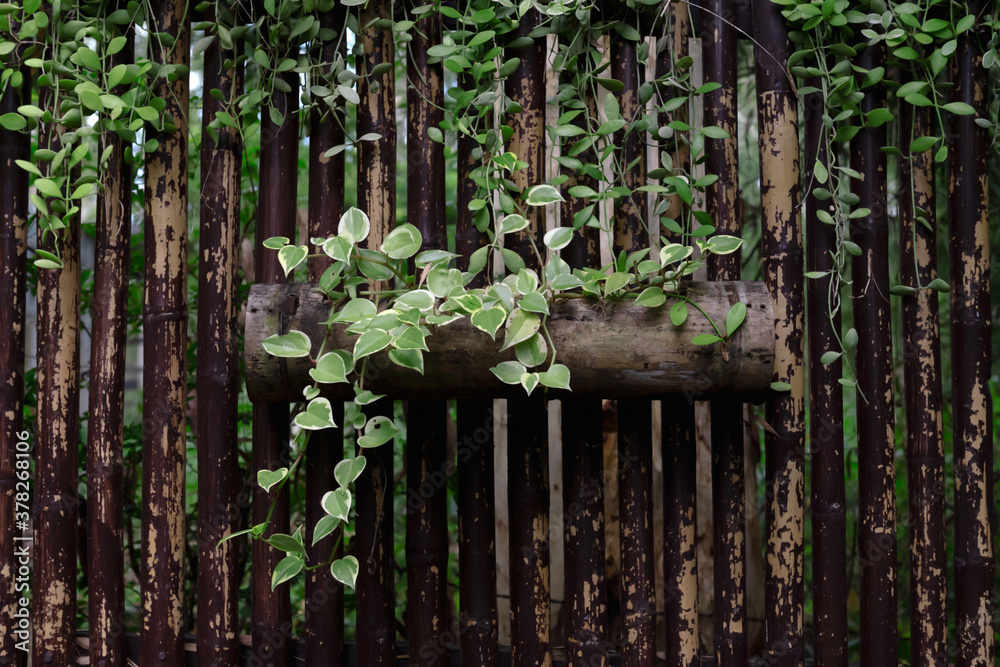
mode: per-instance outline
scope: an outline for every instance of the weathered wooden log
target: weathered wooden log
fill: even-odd
[[[678,329],[670,322],[667,305],[649,310],[630,301],[602,302],[574,298],[554,305],[547,325],[560,361],[571,369],[573,396],[633,398],[683,393],[694,399],[736,395],[747,401],[761,399],[771,383],[774,357],[774,310],[765,285],[758,282],[693,282],[680,289],[721,328],[730,307],[740,301],[747,305],[746,321],[725,344],[698,346],[690,343],[694,335],[716,333],[711,323],[692,306],[686,323]],[[500,352],[501,345],[463,319],[434,330],[427,340],[424,375],[394,365],[380,352],[369,361],[365,388],[397,397],[502,397],[515,395],[523,389],[501,383],[488,369],[515,356],[512,349]],[[312,382],[308,372],[312,365],[308,358],[284,359],[270,356],[261,345],[263,338],[297,329],[308,335],[317,354],[320,343],[326,335],[330,304],[311,284],[258,284],[251,287],[246,322],[245,355],[248,396],[254,401],[300,401],[303,387]],[[344,326],[334,325],[324,349],[353,349],[355,337],[344,333]],[[349,384],[320,385],[329,398],[352,397]]]

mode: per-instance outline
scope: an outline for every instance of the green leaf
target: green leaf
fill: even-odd
[[[661,287],[653,286],[645,289],[636,299],[636,305],[651,308],[656,308],[664,304],[667,299]]]
[[[522,269],[518,272],[514,286],[518,293],[524,295],[531,293],[537,288],[539,282],[537,275],[533,270]]]
[[[544,184],[534,186],[528,190],[523,201],[532,206],[539,206],[549,204],[555,202],[560,202],[565,201],[557,189],[550,185]]]
[[[434,295],[429,290],[421,289],[407,292],[399,296],[394,303],[394,307],[401,307],[401,309],[415,309],[419,311],[427,311],[433,308],[435,299]]]
[[[366,467],[366,458],[362,455],[352,458],[343,459],[335,466],[334,473],[335,478],[341,487],[348,487],[357,479]]]
[[[529,223],[524,217],[518,214],[512,214],[504,217],[500,224],[499,231],[500,235],[517,232],[527,228]]]
[[[267,543],[278,550],[290,553],[305,555],[305,551],[304,547],[300,541],[294,537],[290,535],[282,533],[276,533],[267,538]]]
[[[509,316],[504,345],[502,346],[501,351],[509,348],[529,338],[539,330],[540,326],[540,320],[538,315],[524,311],[518,308],[513,311]]]
[[[933,147],[939,140],[937,137],[931,136],[923,136],[913,140],[910,144],[909,149],[912,153],[922,153]]]
[[[299,246],[287,245],[279,250],[278,256],[279,262],[283,269],[286,277],[308,257],[308,247],[304,245]]]
[[[495,336],[496,332],[506,319],[507,315],[506,311],[497,305],[488,309],[478,311],[472,314],[471,319],[472,324],[477,328],[487,333],[495,340]]]
[[[770,384],[770,390],[778,392],[785,392],[789,391],[793,388],[790,383],[777,381]]]
[[[724,255],[732,253],[739,249],[742,243],[742,239],[734,236],[726,235],[717,235],[710,238],[708,245],[709,250],[714,254],[719,255]]]
[[[296,415],[293,423],[303,430],[320,430],[337,427],[332,414],[332,407],[328,399],[324,398],[314,398],[307,406],[306,410]]]
[[[673,304],[670,309],[670,317],[672,324],[676,327],[682,326],[685,322],[688,316],[688,306],[686,301],[678,301]]]
[[[289,239],[287,237],[279,236],[271,237],[265,240],[262,245],[266,248],[275,250],[279,250],[289,243]]]
[[[319,359],[315,368],[309,370],[310,378],[319,383],[329,384],[338,383],[345,383],[349,382],[346,376],[347,371],[345,361],[340,355],[335,352],[328,352]]]
[[[976,112],[975,108],[968,104],[963,102],[951,102],[946,104],[942,105],[943,109],[957,115],[974,115]]]
[[[12,131],[19,131],[25,129],[27,126],[27,120],[19,114],[13,112],[0,115],[0,125],[5,129]]]
[[[544,244],[552,250],[557,251],[567,246],[572,240],[574,233],[574,229],[569,227],[556,227],[546,232],[544,239]]]
[[[950,287],[947,282],[940,278],[936,278],[927,285],[927,289],[928,288],[941,293],[946,293],[950,291]]]
[[[380,446],[392,439],[399,433],[392,420],[383,416],[377,416],[370,419],[365,427],[364,434],[357,441],[358,446],[364,448],[372,448]]]
[[[606,280],[604,290],[604,296],[607,297],[629,285],[629,274],[620,271],[611,274]]]
[[[742,325],[746,317],[747,311],[746,304],[739,302],[730,307],[727,313],[725,323],[725,329],[727,337],[732,336],[735,331]]]
[[[842,352],[836,351],[831,350],[824,353],[821,357],[821,363],[825,365],[832,363],[838,360],[842,356]]]
[[[504,383],[514,385],[519,384],[521,376],[526,373],[526,367],[518,361],[505,361],[490,369],[493,374]]]
[[[857,346],[859,341],[859,337],[857,332],[854,328],[850,328],[844,336],[843,339],[843,349],[847,352],[852,352]]]
[[[543,364],[548,355],[548,348],[544,338],[539,332],[528,339],[514,346],[516,359],[529,368]]]
[[[315,545],[320,541],[336,530],[341,523],[341,521],[335,517],[328,515],[318,519],[313,530],[312,544]]]
[[[338,224],[338,235],[344,236],[353,243],[358,244],[366,239],[370,231],[370,221],[366,213],[354,207],[350,207],[342,216]]]
[[[916,291],[913,287],[902,285],[897,285],[890,288],[890,294],[897,296],[908,296],[913,295]]]
[[[349,301],[333,318],[335,322],[344,323],[351,323],[360,321],[373,316],[377,313],[377,308],[373,302],[364,298],[356,298]]]
[[[418,252],[422,243],[422,236],[419,230],[411,224],[405,223],[392,230],[386,238],[380,249],[393,259],[408,259]]]
[[[401,350],[420,350],[429,351],[425,341],[426,334],[417,326],[410,326],[400,335],[393,342],[394,347]]]
[[[271,489],[282,481],[288,475],[289,471],[287,467],[283,467],[273,471],[269,470],[260,470],[257,474],[257,480],[258,484],[265,492],[270,493]]]
[[[661,267],[665,267],[671,264],[685,259],[693,253],[692,247],[674,243],[671,243],[660,249],[659,258]]]
[[[518,303],[519,309],[529,312],[548,315],[550,311],[548,303],[544,296],[540,293],[535,291],[526,293]]]
[[[355,343],[353,354],[355,363],[356,361],[379,351],[383,349],[390,344],[392,340],[392,336],[385,331],[377,330],[364,332]]]
[[[271,587],[273,591],[276,587],[292,579],[302,571],[305,564],[302,558],[298,556],[291,555],[284,558],[276,565],[273,573]]]
[[[311,350],[311,342],[306,334],[298,330],[291,330],[288,334],[282,335],[273,335],[263,340],[261,344],[267,352],[273,356],[287,358],[305,357],[309,355]]]
[[[521,377],[519,382],[526,391],[527,395],[530,396],[534,389],[538,386],[540,379],[539,374],[534,372],[530,373],[525,372]]]
[[[721,341],[722,340],[719,336],[712,334],[700,334],[692,337],[691,344],[699,346],[710,345]]]
[[[330,567],[331,576],[338,581],[349,588],[354,589],[359,569],[358,559],[354,556],[350,555],[333,562]]]
[[[25,171],[39,177],[43,176],[42,175],[41,171],[32,163],[21,159],[16,159],[15,163]]]
[[[707,126],[699,130],[705,137],[713,139],[729,139],[731,135],[725,129],[714,126]]]
[[[388,356],[390,361],[402,367],[414,370],[423,375],[424,371],[423,352],[419,349],[389,349]]]
[[[547,371],[538,373],[540,383],[545,386],[556,389],[570,389],[570,370],[565,365],[559,364],[552,364]]]
[[[343,484],[340,488],[330,491],[324,494],[321,500],[322,509],[329,515],[347,523],[352,503],[352,496],[350,490]]]

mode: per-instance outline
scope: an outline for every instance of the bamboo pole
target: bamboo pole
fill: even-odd
[[[493,401],[489,399],[459,399],[456,404],[457,418],[456,426],[458,481],[457,497],[459,532],[459,574],[461,663],[463,667],[495,667],[499,666],[496,566],[496,534],[494,480],[494,442]],[[478,164],[473,155],[478,143],[471,137],[460,133],[458,140],[458,178],[456,236],[456,252],[461,255],[457,263],[462,270],[468,270],[471,254],[486,244],[486,236],[475,227],[468,204],[476,195],[477,188],[471,174]],[[481,288],[483,282],[481,273],[470,285]],[[471,83],[466,76],[461,79],[463,88]]]
[[[664,516],[663,530],[665,651],[667,664],[671,667],[696,667],[700,662],[700,647],[698,623],[698,594],[696,534],[696,469],[697,455],[694,398],[687,394],[683,399],[663,400],[661,406],[661,454],[663,470]],[[675,62],[689,55],[689,42],[691,35],[691,21],[688,7],[680,3],[672,3],[668,19],[669,35],[657,40],[656,77],[660,78],[673,70]],[[687,173],[690,169],[690,148],[687,134],[675,129],[672,141],[662,143],[662,149],[671,155],[674,172]],[[689,212],[679,196],[673,195],[664,216],[674,219],[682,229],[686,229]],[[689,104],[684,104],[673,112],[659,114],[659,127],[666,127],[673,119],[689,122]],[[664,101],[678,93],[669,86],[660,91]],[[683,235],[667,231],[672,242],[683,242]]]
[[[765,648],[769,664],[794,667],[804,664],[803,626],[804,622],[804,489],[805,405],[803,257],[800,203],[797,99],[786,66],[792,47],[779,5],[755,1],[753,8],[758,106],[758,126],[763,224],[762,245],[764,273],[775,308],[776,339],[775,381],[791,384],[790,391],[771,391],[765,407],[765,420],[773,430],[765,433],[767,548],[765,603],[766,629]]]
[[[951,133],[953,138],[949,171],[951,278],[953,433],[955,473],[955,589],[958,654],[956,662],[959,667],[986,666],[994,660],[994,584],[995,560],[993,527],[995,523],[992,398],[990,390],[991,344],[988,154],[989,140],[986,131],[974,124],[974,115],[952,117]],[[988,117],[988,76],[982,65],[981,45],[987,38],[985,27],[960,35],[953,80],[956,85],[953,100],[972,105],[978,117]],[[988,2],[969,2],[970,11],[982,17]]]
[[[39,247],[54,253],[57,245],[64,266],[60,269],[39,270],[37,285],[37,393],[35,473],[32,522],[34,531],[33,554],[33,627],[32,664],[68,664],[76,659],[73,635],[75,628],[78,499],[79,385],[80,217],[74,214],[56,240],[51,232],[39,239]],[[60,129],[52,124],[43,124],[39,130],[38,145],[43,148],[58,148]],[[53,102],[52,92],[40,89],[40,107],[46,110]]]
[[[24,654],[16,650],[15,621],[20,596],[15,588],[17,537],[21,537],[30,518],[26,503],[19,509],[16,504],[17,483],[26,475],[30,458],[29,443],[23,430],[27,235],[28,225],[28,173],[15,164],[16,159],[28,160],[30,152],[30,134],[0,129],[0,188],[6,195],[0,199],[0,320],[8,323],[9,333],[0,338],[0,664],[15,666]],[[20,90],[10,85],[0,98],[0,114],[15,112],[30,93],[30,77],[26,77]],[[11,63],[21,55],[14,53]]]
[[[595,667],[608,665],[610,642],[608,637],[607,592],[605,577],[605,540],[603,444],[603,414],[602,399],[567,396],[562,401],[564,553],[566,667]],[[576,231],[571,242],[563,251],[563,259],[573,268],[600,267],[600,232],[595,227],[583,226]],[[561,206],[561,226],[575,226],[574,217],[586,207],[583,199],[569,195],[567,190],[578,185],[585,185],[596,191],[599,183],[590,176],[565,168],[563,172],[568,178],[564,185],[564,201]],[[586,130],[586,117],[597,118],[596,101],[592,92],[585,92],[583,102],[588,113],[577,116],[574,122]],[[591,146],[578,157],[585,164],[597,164],[596,150]],[[573,76],[564,70],[564,85],[578,85]],[[575,140],[564,139],[563,147],[567,151]],[[575,100],[565,106],[567,111],[581,104]]]
[[[620,605],[625,636],[621,648],[623,666],[651,665],[655,662],[656,644],[656,615],[652,494],[652,424],[651,403],[647,400],[618,400],[619,504],[622,584]],[[649,236],[646,226],[646,194],[635,190],[643,184],[645,173],[645,145],[643,134],[627,126],[615,136],[615,144],[620,146],[616,156],[616,179],[633,193],[616,201],[614,220],[614,252],[617,257],[623,252],[630,254],[648,246]],[[622,82],[624,87],[617,96],[622,119],[631,124],[642,115],[639,99],[640,78],[635,43],[612,31],[610,38],[612,78]],[[634,12],[623,12],[625,22],[637,21]]]
[[[511,658],[513,667],[550,665],[552,658],[550,649],[549,512],[547,410],[543,399],[519,396],[508,400],[508,496],[510,504]],[[521,59],[519,67],[506,81],[506,94],[521,106],[521,112],[512,115],[510,149],[528,167],[513,174],[514,183],[523,192],[544,180],[545,37],[538,37],[522,48],[505,48],[505,56],[515,56]],[[528,268],[541,269],[535,248],[541,248],[545,228],[542,208],[526,206],[524,212],[529,224],[528,228],[505,239],[506,246],[520,255]],[[527,37],[541,19],[538,9],[530,9],[521,19],[511,38],[515,40]]]
[[[839,380],[842,376],[842,362],[840,357],[828,364],[821,363],[823,354],[838,347],[841,330],[840,310],[831,311],[831,289],[839,290],[839,285],[832,285],[832,278],[828,275],[807,281],[809,364],[811,497],[813,587],[815,639],[815,658],[817,667],[847,667],[847,567],[846,504],[843,433],[843,395]],[[816,215],[824,204],[812,194],[811,188],[807,194],[807,270],[812,271],[829,271],[834,267],[831,253],[837,248],[837,229],[824,223]],[[823,122],[824,101],[821,93],[806,95],[805,163],[809,171],[811,183],[814,164],[828,165]]]
[[[237,417],[239,390],[237,303],[242,141],[235,127],[208,128],[218,112],[234,113],[229,104],[209,94],[217,89],[225,100],[236,98],[242,88],[242,70],[231,63],[237,52],[224,49],[218,36],[205,51],[203,90],[209,92],[202,97],[201,194],[196,387],[198,403],[197,421],[198,459],[198,612],[197,616],[198,658],[200,667],[235,667],[238,659],[237,614],[237,550],[240,543],[234,540],[219,541],[236,530],[239,517],[237,498],[240,488],[237,437]],[[206,21],[227,21],[231,9],[212,5],[206,11]]]
[[[269,102],[281,115],[281,125],[276,125],[268,110],[262,112],[261,127],[260,193],[255,244],[255,282],[260,283],[284,283],[290,281],[280,266],[276,253],[262,248],[263,241],[274,236],[295,237],[295,230],[298,135],[297,97],[298,75],[286,74],[282,77],[291,90],[287,92],[276,92]],[[270,524],[262,539],[252,542],[252,607],[251,630],[253,655],[264,666],[285,667],[290,664],[291,607],[288,586],[271,589],[272,571],[284,555],[264,541],[273,533],[289,533],[289,499],[287,489],[268,493],[255,484],[252,499],[251,515],[254,526],[265,522],[273,506]],[[254,471],[289,466],[289,408],[287,404],[255,401],[253,405],[252,446],[251,466]]]
[[[394,607],[395,602],[392,505],[393,443],[389,442],[376,450],[364,452],[369,463],[357,483],[357,514],[359,519],[355,551],[361,565],[357,583],[358,599],[358,649],[360,662],[373,667],[395,664],[396,637]],[[377,250],[393,227],[395,218],[395,169],[396,165],[395,80],[393,67],[382,74],[363,78],[360,85],[357,124],[358,134],[376,133],[382,138],[361,143],[359,153],[358,186],[358,206],[367,213],[372,224],[367,247]],[[366,27],[363,35],[364,51],[363,72],[369,72],[382,63],[394,64],[392,30],[378,26],[377,19],[392,20],[393,0],[379,0],[368,3],[361,11],[361,25]],[[366,410],[366,415],[393,417],[393,402],[389,399],[384,399]]]
[[[89,653],[91,664],[125,665],[125,592],[123,538],[123,435],[125,372],[133,170],[125,160],[123,141],[112,131],[101,136],[99,155],[110,148],[98,195],[90,372],[90,397],[87,451],[87,502],[89,622]],[[126,46],[110,58],[108,67],[130,64],[133,59],[134,37],[131,27],[126,27]]]
[[[904,379],[907,424],[906,443],[910,524],[911,659],[914,665],[931,667],[947,665],[946,564],[944,484],[944,458],[938,294],[935,290],[922,289],[912,295],[903,297]],[[935,183],[933,152],[929,150],[900,162],[900,284],[914,287],[925,286],[938,277],[937,262]],[[900,102],[900,146],[908,146],[912,138],[933,135],[931,111]]]
[[[745,495],[742,406],[736,399],[712,402],[711,413],[715,604],[714,633],[716,658],[720,667],[746,664],[747,648],[745,598],[746,579],[745,564]],[[733,26],[725,17],[736,15],[732,0],[712,0],[702,14],[702,54],[705,80],[721,84],[721,88],[704,95],[704,121],[706,126],[718,126],[730,133],[728,139],[705,139],[706,171],[721,178],[706,190],[706,209],[713,219],[718,233],[739,235],[742,222],[742,202],[739,192],[736,111],[736,35]],[[708,277],[715,280],[737,280],[740,273],[740,254],[735,253],[725,256],[709,256]]]
[[[338,221],[345,207],[345,157],[343,151],[330,157],[324,156],[327,151],[344,143],[345,114],[339,110],[324,110],[318,106],[311,112],[309,155],[309,209],[308,222],[310,238],[327,238],[336,234]],[[344,653],[344,587],[333,578],[328,568],[320,568],[306,572],[305,630],[306,664],[341,665]],[[322,562],[329,558],[331,549],[337,544],[335,559],[343,556],[342,528],[313,545],[312,530],[325,513],[321,506],[323,494],[338,487],[333,470],[344,454],[343,428],[339,427],[313,432],[306,453],[306,523],[307,553],[312,562]],[[338,35],[320,45],[320,55],[324,63],[332,63],[336,57],[346,53],[345,35]],[[333,260],[320,252],[309,258],[308,273],[310,282],[318,282]],[[320,14],[321,27],[335,31],[344,25],[345,13],[340,7]],[[341,425],[343,419],[343,402],[334,400],[331,404],[334,422]]]
[[[447,517],[446,438],[447,405],[444,399],[411,399],[407,405],[407,517],[406,521],[407,617],[411,664],[426,667],[437,667],[446,664],[444,633],[448,628],[447,587],[448,534]],[[422,249],[447,250],[447,231],[445,223],[445,169],[443,144],[431,140],[429,129],[439,127],[444,115],[443,66],[428,62],[427,50],[441,41],[440,16],[432,13],[416,23],[413,40],[409,44],[407,63],[409,85],[407,93],[407,220],[419,229],[423,238]]]
[[[887,201],[886,196],[886,157],[879,149],[886,144],[886,129],[881,128],[862,128],[852,143],[851,167],[866,176],[852,188],[860,199],[858,206],[870,209],[872,214],[852,221],[850,238],[862,248],[862,254],[852,261],[852,275],[855,325],[859,338],[856,354],[858,385],[858,444],[861,581],[861,661],[871,667],[896,666],[897,646],[894,432],[891,326],[889,306]],[[884,45],[869,47],[860,53],[857,64],[866,70],[885,64]],[[882,85],[867,88],[862,110],[866,113],[885,106],[885,91]]]

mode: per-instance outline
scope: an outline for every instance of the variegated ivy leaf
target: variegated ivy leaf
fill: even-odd
[[[342,216],[338,224],[338,235],[343,236],[352,243],[356,244],[360,243],[366,239],[370,231],[370,221],[366,213],[354,207],[350,207]]]
[[[350,555],[332,562],[330,569],[331,574],[335,579],[351,589],[355,589],[356,580],[359,570],[359,564],[357,558]]]
[[[309,355],[311,350],[311,342],[308,336],[304,333],[298,330],[292,330],[284,335],[273,335],[260,342],[267,352],[273,356],[285,358],[290,358],[305,357]]]

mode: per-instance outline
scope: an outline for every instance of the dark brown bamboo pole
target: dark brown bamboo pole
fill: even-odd
[[[804,586],[804,488],[805,406],[803,259],[799,182],[798,103],[786,66],[792,47],[779,6],[769,2],[753,2],[753,6],[763,230],[762,247],[764,273],[775,308],[775,331],[776,351],[774,381],[791,384],[790,391],[771,392],[765,405],[765,419],[773,430],[765,433],[767,550],[765,596],[765,651],[770,665],[793,667],[803,664]]]
[[[618,400],[619,503],[622,585],[623,642],[621,648],[623,666],[653,665],[656,657],[656,616],[652,490],[652,425],[651,402],[643,400]],[[635,190],[643,184],[645,173],[645,144],[643,134],[627,126],[615,136],[620,148],[616,155],[615,179],[634,193],[616,201],[614,221],[614,254],[636,252],[648,246],[649,236],[646,227],[646,194]],[[639,99],[640,78],[635,43],[612,31],[610,38],[612,77],[623,83],[624,89],[617,95],[621,117],[630,124],[642,115]],[[623,19],[630,23],[638,22],[633,12],[625,12]]]
[[[861,661],[872,667],[887,667],[896,664],[897,646],[894,431],[891,330],[888,271],[888,228],[886,194],[886,157],[879,149],[886,144],[886,131],[884,127],[861,129],[852,143],[851,167],[866,176],[852,186],[860,201],[857,206],[871,209],[871,214],[852,221],[851,238],[863,251],[852,263],[855,326],[860,338],[856,351],[858,387],[858,440],[861,588]],[[858,58],[858,65],[866,70],[885,64],[885,51],[882,45],[865,48]],[[882,85],[867,88],[862,110],[866,113],[885,106],[885,91]]]
[[[182,665],[184,660],[183,635],[183,597],[185,542],[186,406],[187,304],[188,109],[189,81],[185,74],[172,83],[159,79],[155,91],[168,102],[163,115],[169,115],[176,130],[150,133],[160,142],[158,148],[146,157],[145,234],[146,277],[143,316],[143,367],[142,574],[141,579],[143,614],[141,630],[141,654],[155,657],[164,665]],[[154,54],[157,61],[189,66],[189,16],[186,3],[181,0],[163,0],[153,7],[158,31],[176,37],[173,47]]]
[[[661,410],[661,452],[663,471],[664,510],[663,538],[665,654],[669,667],[696,667],[700,662],[698,618],[698,596],[696,530],[696,464],[697,458],[694,401],[694,394],[686,394],[683,399],[663,400]],[[676,61],[688,56],[691,25],[689,10],[686,4],[672,3],[668,15],[669,35],[657,40],[656,77],[661,77],[672,71]],[[690,148],[687,134],[675,131],[672,140],[662,147],[671,155],[675,173],[687,173],[690,168]],[[674,195],[665,214],[685,229],[689,213],[678,195]],[[689,107],[686,103],[673,112],[659,114],[659,127],[666,127],[673,119],[688,122]],[[665,99],[678,93],[668,87],[660,92]],[[669,233],[672,242],[684,242],[682,235]]]
[[[237,438],[237,414],[240,383],[238,357],[237,304],[242,142],[238,131],[231,127],[209,128],[218,111],[237,115],[228,103],[205,93],[202,110],[201,178],[197,361],[198,513],[199,522],[197,643],[199,667],[235,667],[238,659],[237,614],[238,571],[236,566],[239,541],[218,542],[236,529],[239,515],[236,498],[240,490]],[[231,63],[237,53],[223,49],[218,36],[205,51],[203,89],[209,93],[218,89],[224,100],[235,99],[242,89],[242,71]],[[206,11],[206,21],[226,21],[229,9],[210,5]]]
[[[825,352],[838,349],[841,326],[840,310],[831,311],[831,276],[807,280],[810,420],[811,500],[815,659],[817,667],[847,667],[847,577],[846,503],[843,438],[843,394],[839,381],[843,372],[841,358],[824,365],[821,360]],[[817,211],[828,205],[813,196],[811,187],[806,195],[807,267],[808,271],[830,271],[834,265],[830,252],[836,252],[837,232],[835,226],[824,224],[817,216]],[[821,92],[805,96],[806,121],[804,154],[810,183],[815,163],[827,165],[826,137],[822,120],[825,105]]]
[[[391,441],[376,450],[364,452],[369,463],[357,483],[357,514],[359,518],[355,552],[360,562],[358,581],[358,649],[360,662],[373,667],[395,664],[395,603],[392,502],[393,451]],[[396,159],[395,86],[394,67],[385,72],[362,79],[359,92],[362,103],[358,106],[357,125],[359,135],[373,132],[382,136],[377,141],[362,142],[359,151],[358,188],[358,206],[368,214],[372,225],[367,247],[377,250],[394,225],[396,196],[395,191]],[[364,71],[369,72],[382,63],[395,64],[392,31],[376,24],[377,19],[392,20],[392,0],[377,0],[367,4],[361,12],[361,25],[366,27],[364,31]],[[365,410],[367,416],[393,417],[393,402],[385,399]]]
[[[92,316],[88,439],[87,446],[87,487],[89,627],[89,653],[91,664],[125,665],[125,624],[123,528],[123,465],[122,461],[126,343],[131,221],[132,167],[125,161],[123,141],[115,134],[107,131],[101,138],[99,155],[111,147],[98,195]],[[126,47],[111,57],[108,67],[130,64],[133,59],[134,41],[132,30],[126,27]]]
[[[547,412],[544,400],[539,397],[518,396],[507,401],[508,417],[508,495],[510,506],[510,553],[512,666],[517,667],[551,664],[552,658],[550,650],[549,515]],[[520,66],[506,82],[506,92],[522,109],[510,119],[513,132],[509,149],[529,166],[525,169],[514,173],[514,183],[524,192],[533,185],[543,182],[545,79],[545,37],[539,37],[523,48],[506,48],[505,57],[520,57]],[[507,246],[523,258],[527,267],[541,270],[535,248],[542,248],[544,221],[542,208],[526,206],[524,213],[530,224],[523,232],[507,237]],[[530,9],[521,19],[517,29],[511,35],[511,39],[526,38],[541,19],[537,9]]]
[[[922,289],[903,298],[904,380],[907,422],[907,465],[910,515],[911,605],[910,639],[912,664],[922,667],[947,665],[946,554],[945,537],[944,458],[938,293],[929,289]],[[938,277],[935,202],[935,168],[932,150],[900,161],[900,259],[901,284],[915,288],[925,286]],[[900,102],[900,147],[908,146],[913,138],[933,135],[931,111]]]
[[[564,554],[566,667],[596,667],[608,664],[610,642],[608,637],[607,590],[605,579],[605,520],[604,511],[603,412],[601,398],[562,398],[563,488],[564,523],[563,528]],[[600,267],[600,234],[597,228],[585,226],[578,229],[569,245],[563,250],[563,258],[573,268]],[[565,200],[560,209],[561,226],[574,226],[574,216],[585,207],[585,200],[568,195],[569,188],[584,184],[597,192],[599,186],[595,178],[564,167],[563,173],[568,176],[563,193]],[[586,117],[597,118],[596,101],[593,93],[585,92],[583,100],[587,112],[577,117],[574,122],[585,129]],[[586,164],[597,164],[596,150],[590,148],[578,157]],[[564,72],[564,84],[569,85],[579,84],[569,72]],[[568,150],[574,139],[566,139],[562,145]]]
[[[17,549],[24,553],[25,542],[17,539],[26,535],[30,514],[26,503],[19,509],[16,504],[16,492],[25,490],[16,483],[27,479],[30,460],[30,444],[23,431],[27,236],[28,224],[28,173],[15,164],[15,160],[29,160],[30,134],[0,129],[0,188],[6,195],[0,199],[0,320],[9,324],[9,332],[0,338],[0,665],[12,667],[19,664],[24,654],[16,649],[15,621],[20,595],[15,586],[18,567]],[[15,112],[30,92],[30,77],[25,77],[24,86],[19,90],[10,85],[0,99],[0,114]]]
[[[745,495],[742,405],[735,400],[713,401],[711,408],[713,526],[714,536],[714,637],[716,658],[720,667],[746,664],[747,654],[745,591]],[[718,233],[739,235],[742,222],[742,202],[739,192],[736,111],[736,35],[733,25],[727,18],[736,15],[731,0],[711,0],[702,14],[702,50],[705,81],[721,83],[721,88],[704,95],[704,125],[721,127],[731,135],[726,139],[705,139],[706,172],[721,177],[706,192],[706,210],[712,217]],[[708,275],[713,280],[738,279],[740,274],[740,255],[709,256]]]
[[[995,562],[993,526],[995,522],[992,400],[988,384],[991,362],[990,268],[988,206],[989,197],[987,163],[989,140],[985,130],[974,124],[975,115],[953,117],[949,191],[950,213],[953,422],[955,474],[955,571],[956,631],[958,642],[957,666],[988,666],[994,659],[994,578]],[[987,117],[989,83],[983,68],[981,46],[988,37],[982,23],[978,29],[960,35],[953,81],[956,85],[953,99],[973,106],[978,117]],[[981,17],[988,2],[969,2],[970,10]]]
[[[309,237],[327,238],[336,234],[338,221],[345,207],[345,152],[328,157],[324,155],[329,149],[344,143],[343,123],[345,119],[341,110],[327,110],[317,107],[312,110],[310,121],[309,197]],[[306,573],[305,634],[306,664],[341,665],[344,653],[344,587],[333,578],[328,568],[319,568]],[[343,536],[340,528],[312,547],[312,530],[324,513],[321,506],[323,494],[338,487],[334,474],[336,464],[344,457],[343,428],[321,430],[312,433],[306,453],[306,520],[307,552],[312,562],[323,562],[329,558],[331,550]],[[323,62],[332,63],[336,56],[346,52],[345,36],[339,35],[321,44],[320,51]],[[308,263],[309,281],[318,282],[333,260],[318,252]],[[344,26],[344,11],[336,8],[319,15],[322,28],[336,31]],[[343,419],[343,401],[332,401],[334,423],[341,424]],[[343,557],[343,544],[337,546],[335,558]]]
[[[59,254],[63,263],[62,269],[42,269],[37,274],[37,400],[33,514],[33,624],[32,664],[69,664],[76,658],[73,636],[76,625],[76,534],[78,518],[79,369],[80,241],[80,216],[76,214],[58,234],[43,234],[39,239],[39,247]],[[59,148],[60,127],[44,123],[39,129],[38,145],[43,148]],[[48,89],[39,91],[40,108],[47,109],[53,104],[53,93]]]
[[[298,76],[285,74],[282,79],[291,87],[289,92],[275,92],[269,103],[281,114],[282,123],[277,126],[266,108],[261,115],[260,192],[255,247],[255,281],[259,283],[282,283],[290,281],[279,264],[276,252],[263,249],[262,242],[272,236],[295,237],[298,136],[297,96]],[[252,607],[251,630],[254,658],[264,665],[282,667],[290,664],[291,609],[288,586],[271,589],[272,571],[284,555],[262,539],[252,542]],[[287,404],[255,402],[253,406],[252,467],[255,471],[289,466],[289,410]],[[268,493],[255,484],[252,500],[252,523],[257,525],[266,521],[270,508],[274,506],[270,524],[264,535],[289,532],[289,499],[287,489]]]
[[[411,664],[429,667],[444,666],[448,660],[443,633],[448,629],[447,584],[448,535],[447,522],[446,430],[447,404],[443,399],[411,399],[407,406],[407,512],[406,527],[407,617]],[[416,24],[407,55],[408,88],[407,93],[407,219],[420,230],[423,240],[422,249],[447,249],[447,232],[445,222],[445,169],[443,144],[433,141],[428,134],[429,129],[439,127],[443,117],[444,93],[442,64],[428,62],[427,50],[441,41],[440,15],[431,13]]]
[[[494,490],[494,434],[493,403],[491,399],[457,400],[457,465],[458,485],[457,494],[459,539],[459,621],[462,667],[495,667],[499,666],[496,566],[495,499]],[[458,267],[467,271],[472,253],[486,244],[486,236],[476,228],[468,204],[476,195],[477,188],[471,174],[478,165],[473,152],[478,146],[474,138],[460,133],[458,140],[458,179],[456,236],[456,252],[462,256],[458,260]],[[470,285],[481,288],[484,281],[481,273]],[[462,78],[462,86],[472,85],[468,79]]]

